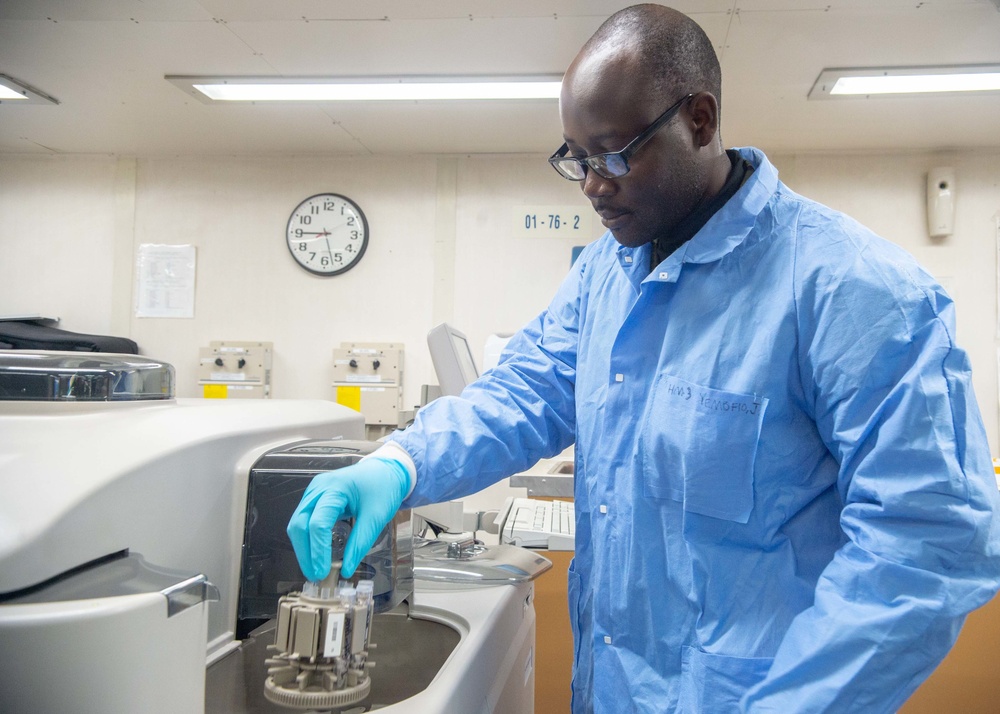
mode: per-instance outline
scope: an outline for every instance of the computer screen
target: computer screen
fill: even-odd
[[[465,387],[479,376],[466,336],[446,323],[442,323],[431,330],[428,334],[427,341],[432,360],[438,379],[442,395],[458,395]]]

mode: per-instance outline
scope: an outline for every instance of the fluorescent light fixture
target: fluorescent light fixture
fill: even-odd
[[[425,83],[379,84],[310,84],[306,83],[286,84],[193,84],[194,88],[216,101],[398,101],[511,99],[546,99],[558,97],[559,83],[477,82]]]
[[[37,104],[60,104],[56,99],[22,82],[4,74],[0,74],[0,104],[20,105]]]
[[[882,68],[823,69],[809,93],[809,99],[868,97],[875,95],[905,95],[910,96],[929,93],[977,93],[1000,92],[1000,65],[973,65],[969,66]]]
[[[254,77],[192,77],[166,76],[167,80],[206,103],[235,102],[416,101],[505,100],[558,99],[561,85],[561,75],[497,77],[296,78]]]

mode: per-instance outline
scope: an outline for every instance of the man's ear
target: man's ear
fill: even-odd
[[[687,104],[687,112],[692,129],[692,134],[697,147],[705,147],[715,141],[719,131],[719,107],[717,99],[710,92],[701,92],[694,95]]]

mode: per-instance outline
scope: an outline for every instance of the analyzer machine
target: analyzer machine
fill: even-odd
[[[411,513],[400,512],[348,582],[335,573],[323,583],[304,583],[283,528],[312,475],[355,462],[378,445],[365,441],[362,415],[335,403],[318,400],[211,400],[174,398],[174,370],[168,364],[132,355],[0,351],[0,652],[0,711],[12,714],[49,711],[100,712],[286,712],[300,710],[415,712],[532,712],[533,705],[534,612],[532,579],[550,566],[542,556],[511,546],[483,546],[461,534],[426,541],[413,531]],[[345,521],[335,531],[334,552],[350,526]]]

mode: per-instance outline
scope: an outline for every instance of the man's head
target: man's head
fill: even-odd
[[[604,178],[588,167],[581,186],[606,225],[621,244],[636,247],[669,233],[700,203],[710,198],[720,189],[728,168],[718,129],[721,76],[718,60],[707,36],[690,18],[672,9],[656,5],[639,5],[624,9],[609,18],[588,41],[567,70],[563,81],[560,110],[569,156],[577,158],[622,150],[670,107],[688,94],[694,95],[628,159],[629,173],[618,178]]]

